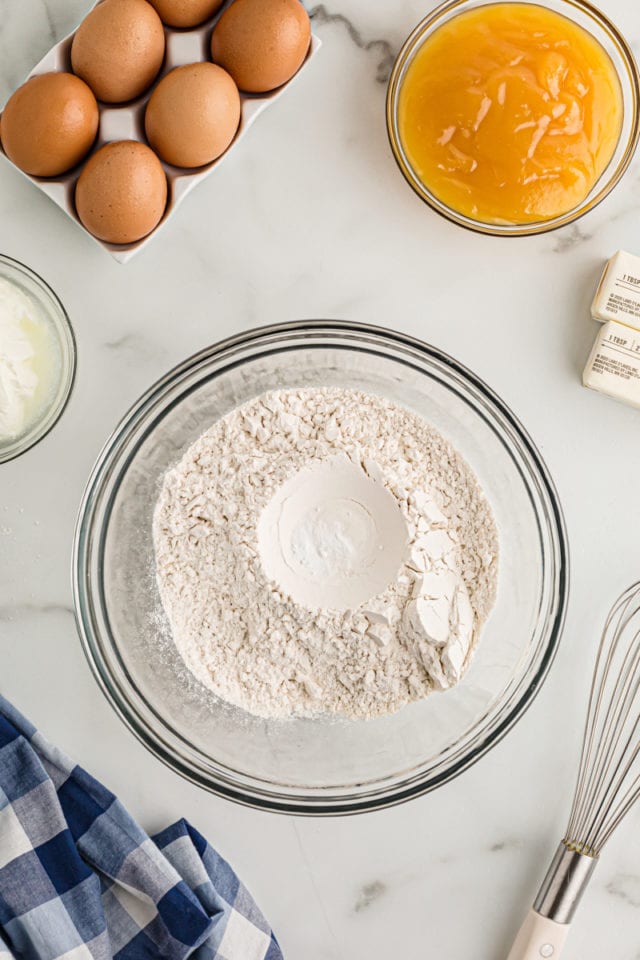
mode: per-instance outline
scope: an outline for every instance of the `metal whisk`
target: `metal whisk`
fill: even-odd
[[[590,696],[576,788],[567,829],[531,910],[520,931],[507,960],[536,960],[559,957],[576,909],[604,846],[640,795],[640,581],[629,587],[617,600],[606,619],[597,655]]]

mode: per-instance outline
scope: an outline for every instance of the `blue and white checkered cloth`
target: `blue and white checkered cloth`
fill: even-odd
[[[8,703],[0,696],[0,960],[184,960],[282,960],[282,954],[268,924],[232,869],[184,819],[150,839],[112,794],[50,744]]]

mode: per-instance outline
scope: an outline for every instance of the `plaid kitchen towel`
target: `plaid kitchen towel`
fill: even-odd
[[[231,868],[184,819],[150,839],[111,793],[49,743],[6,701],[0,696],[0,960],[184,960],[282,960],[280,949],[265,919]]]

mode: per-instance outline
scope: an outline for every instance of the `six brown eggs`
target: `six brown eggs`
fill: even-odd
[[[233,0],[214,25],[210,46],[212,62],[202,61],[180,66],[165,74],[154,88],[143,112],[146,144],[135,140],[107,142],[85,161],[75,187],[76,213],[87,230],[106,243],[131,244],[148,235],[163,218],[167,202],[167,177],[161,162],[190,170],[213,162],[227,150],[236,134],[241,118],[241,93],[264,93],[285,84],[300,68],[308,52],[311,37],[309,18],[300,0]],[[97,140],[100,114],[98,102],[114,108],[144,95],[161,74],[165,53],[165,26],[183,30],[198,26],[217,13],[224,0],[101,0],[80,24],[71,41],[70,72],[51,72],[32,77],[9,98],[1,118],[0,139],[7,157],[24,172],[35,177],[60,177],[85,160]]]

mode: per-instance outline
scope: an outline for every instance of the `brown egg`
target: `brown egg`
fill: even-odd
[[[211,58],[229,72],[240,89],[247,92],[266,92],[283,84],[295,74],[304,61],[310,42],[310,20],[300,0],[235,0],[223,14],[214,29],[211,42]]]
[[[146,135],[151,146],[164,161],[176,166],[190,168],[197,167],[210,163],[225,151],[235,136],[240,118],[240,96],[235,83],[225,70],[211,63],[195,63],[176,68],[164,77],[154,90],[147,107],[145,118]]]
[[[73,71],[89,84],[98,99],[108,103],[126,102],[142,94],[151,84],[159,72],[164,58],[165,38],[162,22],[153,7],[145,0],[103,0],[88,15],[79,26],[72,41],[71,58]]]
[[[75,199],[77,213],[84,227],[96,237],[108,243],[121,244],[131,243],[143,238],[157,226],[165,210],[167,199],[167,180],[160,161],[149,147],[136,141],[117,141],[106,145],[91,156],[83,169],[76,186]]]
[[[64,173],[80,162],[90,149],[95,139],[99,123],[98,105],[90,88],[80,78],[68,73],[48,73],[31,78],[12,95],[7,103],[2,116],[2,145],[7,155],[15,165],[28,174],[41,177],[53,177]]]
[[[202,23],[214,14],[221,7],[224,0],[149,0],[152,4],[166,25],[179,28],[188,28],[196,26]]]

